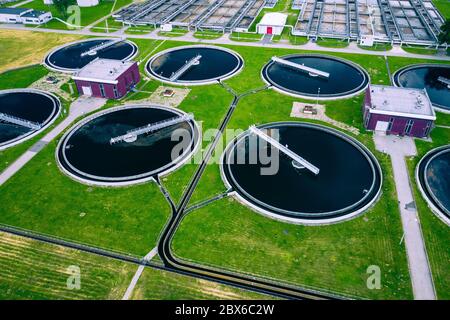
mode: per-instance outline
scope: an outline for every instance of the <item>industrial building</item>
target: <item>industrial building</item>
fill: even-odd
[[[399,44],[436,45],[439,32],[444,19],[430,0],[294,0],[292,9],[300,10],[296,25],[293,30],[294,35],[316,38],[322,37],[361,41],[365,43],[381,42]]]
[[[175,27],[179,27],[186,28],[190,30],[212,30],[224,32],[241,31],[247,31],[253,22],[267,3],[269,7],[273,7],[277,1],[275,0],[268,1],[260,0],[189,0],[185,1],[175,0],[149,0],[142,3],[137,3],[127,7],[113,15],[116,20],[131,25],[151,25],[157,27],[169,24]]]
[[[365,129],[378,132],[403,136],[411,136],[420,138],[424,138],[428,137],[434,123],[436,116],[431,102],[425,90],[375,85],[370,85],[366,90],[365,99],[363,108],[364,122]]]
[[[77,72],[75,74],[72,78],[75,81],[77,89],[80,95],[84,95],[110,99],[119,99],[126,95],[140,80],[140,73],[136,62],[130,61],[124,61],[108,59],[95,59]]]
[[[38,25],[43,24],[51,20],[52,16],[51,12],[38,11],[38,10],[22,8],[13,8],[8,7],[4,8],[0,8],[0,23],[26,24],[33,25]]]
[[[288,15],[280,13],[274,12],[269,12],[271,13],[266,13],[258,24],[257,27],[257,31],[259,34],[280,35],[281,35],[286,24],[287,16]]]

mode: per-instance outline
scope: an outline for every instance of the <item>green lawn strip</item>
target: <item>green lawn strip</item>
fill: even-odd
[[[364,50],[373,51],[388,51],[392,49],[392,45],[391,44],[381,43],[376,43],[372,46],[364,46],[358,45],[358,47]]]
[[[338,39],[331,39],[325,38],[321,38],[316,41],[317,45],[324,47],[333,48],[344,48],[348,46],[349,44],[349,42]]]
[[[402,46],[402,49],[407,52],[415,54],[432,55],[436,54],[438,51],[437,49],[433,48],[420,47],[408,46]]]
[[[217,39],[223,36],[224,34],[224,33],[212,31],[204,30],[206,31],[198,31],[193,34],[194,37],[198,39],[205,39],[210,40]]]
[[[134,35],[138,35],[147,34],[151,32],[156,29],[152,26],[143,26],[137,25],[139,26],[131,26],[125,30],[126,35],[127,34]]]
[[[446,19],[450,19],[450,2],[447,0],[432,0],[433,3],[440,12],[444,18],[445,17]]]
[[[115,21],[115,19],[111,17],[108,17],[110,18],[105,19],[89,29],[91,30],[89,31],[102,33],[105,32],[109,33],[118,31],[123,28],[123,24],[120,22]]]
[[[181,28],[173,28],[172,31],[159,31],[158,34],[160,36],[173,37],[177,37],[182,36],[188,33],[189,31],[189,30]]]
[[[450,139],[450,129],[436,128],[431,132],[432,143],[422,140],[416,140],[416,144],[418,155],[407,160],[409,170],[411,183],[421,223],[422,231],[424,237],[433,278],[434,283],[438,298],[442,300],[450,300],[450,279],[448,276],[450,272],[450,266],[448,262],[450,259],[450,252],[447,248],[450,241],[450,236],[449,227],[442,222],[430,209],[418,188],[415,173],[416,168],[421,158],[430,150],[449,143]]]
[[[406,59],[401,57],[395,57],[391,56],[387,58],[389,63],[391,73],[394,74],[394,72],[404,67],[415,64],[450,64],[450,61],[441,60],[435,59],[437,60],[417,59],[410,58]]]
[[[214,202],[187,215],[177,231],[172,246],[177,256],[194,262],[270,278],[303,286],[354,296],[369,298],[412,298],[404,246],[400,244],[402,233],[390,162],[388,156],[375,152],[372,139],[370,134],[363,134],[357,137],[375,153],[379,160],[384,174],[383,195],[373,208],[363,216],[350,221],[324,227],[310,227],[298,226],[269,219],[254,212],[230,198]],[[296,99],[268,91],[245,97],[240,103],[227,129],[244,129],[251,125],[286,120],[299,120],[289,117],[292,104]],[[225,188],[221,179],[218,165],[210,165],[206,170],[193,196],[191,204],[204,200],[222,192]],[[366,286],[366,268],[371,265],[379,265],[383,274],[383,288],[379,290],[368,290]],[[360,97],[347,100],[354,108],[353,112],[361,117]],[[352,125],[361,126],[352,117],[340,116],[340,120],[345,119]],[[332,107],[340,108],[335,102],[326,102]],[[347,113],[351,108],[345,108],[340,112]]]
[[[142,274],[133,292],[132,299],[144,300],[225,300],[232,299],[234,300],[269,299],[272,297],[236,288],[213,282],[150,268],[146,268]]]
[[[137,266],[119,261],[81,252],[75,250],[31,240],[25,238],[14,236],[4,233],[0,233],[0,266],[2,271],[0,275],[0,300],[45,300],[49,299],[56,300],[74,299],[78,300],[95,299],[121,299],[135,272]],[[80,271],[80,290],[70,290],[67,286],[67,281],[71,274],[69,266],[77,266]]]
[[[79,7],[81,15],[80,16],[80,25],[84,27],[94,22],[111,13],[112,7],[113,9],[114,1],[101,0],[97,6],[89,7]],[[66,20],[58,11],[54,5],[47,5],[42,2],[44,1],[34,0],[33,2],[25,4],[23,7],[28,8],[44,11],[50,11],[53,16],[61,19]],[[40,26],[40,27],[54,29],[69,29],[71,28],[61,22],[56,20],[53,20],[49,22]],[[126,5],[130,4],[133,0],[117,0],[114,9],[115,11]]]
[[[50,72],[44,66],[40,65],[33,65],[4,72],[0,74],[0,90],[10,89],[17,88],[25,88],[29,86],[36,81],[47,75]]]
[[[10,7],[17,4],[22,2],[26,0],[16,0],[18,1],[13,1],[4,3],[0,3],[0,8],[6,7]]]
[[[241,42],[257,42],[261,40],[263,35],[254,33],[236,32],[232,32],[229,37],[229,39],[234,41]]]

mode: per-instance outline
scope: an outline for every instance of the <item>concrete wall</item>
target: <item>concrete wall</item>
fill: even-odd
[[[105,95],[105,98],[110,99],[117,99],[121,98],[126,95],[133,85],[135,85],[140,82],[140,76],[138,67],[136,62],[131,67],[119,76],[116,80],[118,81],[117,85],[103,83]],[[92,96],[97,97],[102,97],[100,86],[100,82],[85,81],[79,80],[75,80],[75,81],[79,95],[83,95],[83,91],[82,87],[90,87],[92,91]],[[115,85],[117,87],[118,97],[114,97],[114,89]]]

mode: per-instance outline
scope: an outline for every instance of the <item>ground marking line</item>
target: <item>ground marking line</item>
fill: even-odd
[[[128,287],[122,299],[123,300],[129,300],[136,285],[145,267],[144,265],[139,265],[139,266]],[[146,261],[150,261],[157,253],[157,247],[155,247],[145,256],[143,260]]]

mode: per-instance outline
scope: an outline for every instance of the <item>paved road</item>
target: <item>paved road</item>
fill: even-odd
[[[0,186],[4,184],[8,180],[22,168],[38,153],[49,143],[69,126],[74,120],[83,115],[99,109],[106,103],[105,99],[94,98],[80,97],[71,104],[68,116],[52,130],[41,139],[15,161],[0,174]]]
[[[415,208],[413,195],[411,189],[407,166],[404,157],[417,155],[414,140],[409,137],[384,136],[374,135],[374,139],[377,150],[389,154],[391,158],[400,210],[409,267],[410,274],[412,282],[414,298],[417,300],[435,300],[436,298],[434,287],[425,246],[424,243],[418,214]]]
[[[423,55],[406,52],[397,46],[391,50],[386,52],[365,50],[358,47],[355,43],[351,43],[347,48],[332,48],[322,47],[314,43],[310,42],[304,45],[295,45],[284,43],[278,43],[262,44],[259,42],[238,42],[230,40],[228,33],[218,39],[196,39],[191,31],[185,35],[178,37],[170,37],[158,36],[158,29],[146,35],[128,35],[120,31],[111,33],[92,32],[84,29],[80,30],[63,30],[29,27],[18,24],[1,24],[0,29],[25,30],[37,32],[66,34],[90,36],[105,37],[111,37],[119,35],[128,38],[163,40],[167,40],[185,42],[190,42],[214,44],[254,47],[263,47],[291,49],[317,51],[339,53],[361,54],[378,56],[382,55],[391,56],[422,59],[427,60],[443,60],[450,61],[450,57],[446,56]]]

